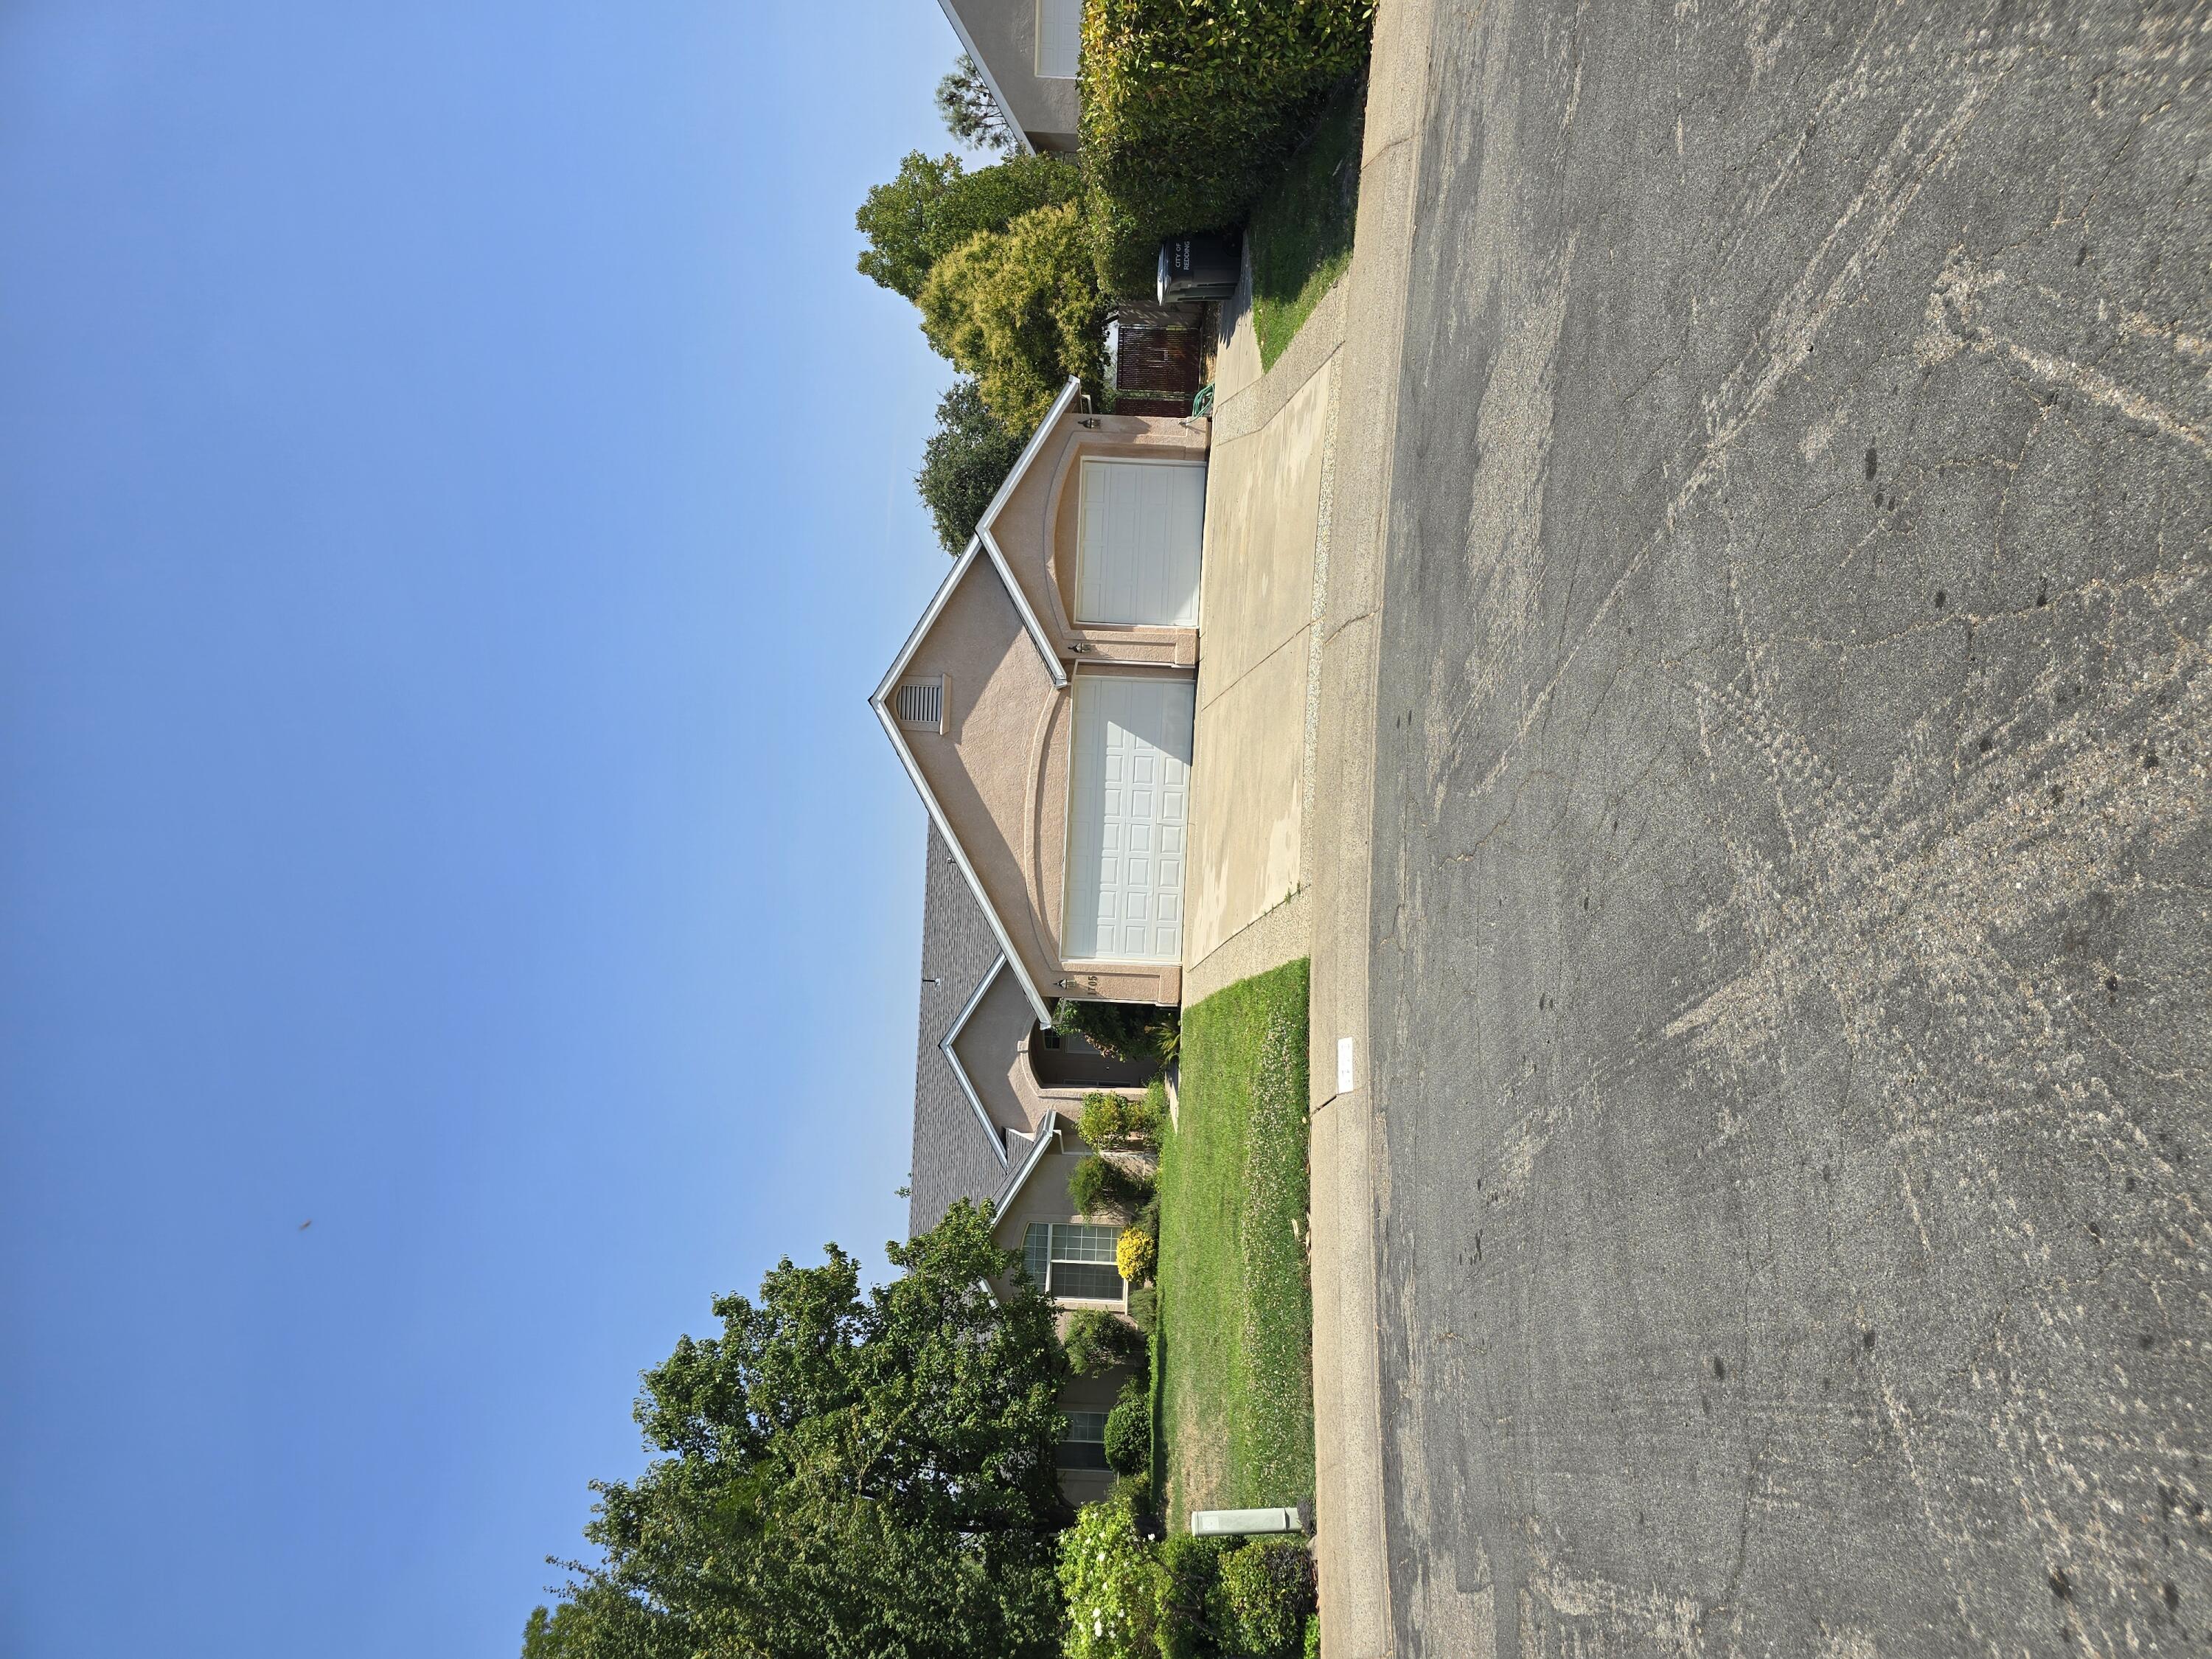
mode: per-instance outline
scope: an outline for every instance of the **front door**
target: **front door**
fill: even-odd
[[[1063,934],[1065,957],[1070,960],[1180,962],[1194,701],[1193,680],[1114,673],[1085,673],[1076,676]]]

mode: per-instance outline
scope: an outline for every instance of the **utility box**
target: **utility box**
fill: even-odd
[[[1124,301],[1109,313],[1105,342],[1105,384],[1113,395],[1112,410],[1124,414],[1188,416],[1193,397],[1203,382],[1206,338],[1206,308],[1195,304],[1162,305]]]
[[[1156,298],[1161,305],[1188,301],[1226,301],[1235,295],[1241,276],[1242,234],[1193,233],[1164,239],[1158,255]]]

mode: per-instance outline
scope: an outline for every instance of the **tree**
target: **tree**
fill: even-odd
[[[656,1457],[635,1482],[602,1482],[586,1537],[601,1553],[598,1564],[574,1563],[559,1607],[526,1632],[526,1659],[948,1659],[976,1652],[1042,1659],[1057,1653],[1061,1610],[1055,1579],[1056,1533],[1071,1517],[1057,1484],[1054,1454],[1065,1424],[1054,1401],[1066,1373],[1049,1304],[990,1242],[988,1213],[963,1201],[933,1231],[887,1250],[901,1276],[862,1294],[854,1259],[829,1245],[824,1265],[801,1269],[786,1259],[763,1279],[758,1303],[735,1295],[716,1300],[720,1337],[680,1340],[670,1358],[646,1374],[635,1413]],[[1003,1303],[984,1287],[994,1279],[1012,1285]]]
[[[869,243],[858,259],[858,270],[879,284],[915,300],[936,263],[981,232],[1002,230],[1016,219],[1036,208],[1073,201],[1082,186],[1074,166],[1047,155],[1020,155],[971,173],[951,154],[935,159],[915,151],[904,157],[893,180],[871,189],[856,216],[856,224]]]
[[[956,60],[953,70],[940,80],[935,94],[935,103],[949,132],[959,142],[985,152],[1011,155],[1019,148],[1016,135],[1006,118],[1005,112],[974,58],[963,52]]]
[[[1036,209],[1012,222],[1002,232],[981,232],[937,262],[918,296],[925,331],[933,347],[975,379],[981,397],[994,416],[1010,431],[1026,433],[1036,425],[1069,375],[1097,384],[1103,366],[1102,308],[1093,264],[1077,207],[1073,203]]]
[[[1021,453],[1024,441],[994,417],[971,379],[961,379],[943,394],[937,409],[938,430],[928,439],[915,485],[931,514],[940,542],[947,554],[957,555],[974,535],[976,525]]]

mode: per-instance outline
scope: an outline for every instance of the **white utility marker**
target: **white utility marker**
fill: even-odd
[[[1237,1510],[1195,1510],[1190,1514],[1191,1535],[1202,1537],[1296,1533],[1305,1530],[1299,1510],[1294,1507]]]
[[[1351,1093],[1355,1086],[1354,1054],[1354,1038],[1342,1036],[1339,1040],[1337,1047],[1337,1072],[1336,1091],[1340,1094]]]

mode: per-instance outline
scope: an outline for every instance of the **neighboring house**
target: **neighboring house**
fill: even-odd
[[[966,53],[978,64],[1013,131],[1030,150],[1072,152],[1079,149],[1079,94],[1077,77],[1084,0],[939,0]]]
[[[1069,1174],[1087,1152],[1074,1123],[1082,1095],[1091,1088],[1140,1085],[1145,1068],[1111,1060],[1080,1042],[1040,1029],[1025,1000],[1011,985],[994,933],[948,846],[933,825],[928,839],[909,1224],[917,1234],[934,1225],[960,1198],[996,1206],[993,1236],[1004,1249],[1022,1254],[1028,1273],[1061,1304],[1062,1317],[1082,1307],[1125,1308],[1127,1288],[1114,1266],[1115,1224],[1077,1213],[1067,1191]],[[1060,1455],[1062,1488],[1073,1503],[1094,1502],[1112,1485],[1103,1461],[1103,1420],[1127,1376],[1119,1373],[1072,1380],[1060,1400],[1070,1429]]]
[[[1072,380],[1042,422],[871,700],[1005,961],[997,980],[978,994],[1048,1025],[1051,1002],[1067,997],[1168,1006],[1179,1003],[1207,438],[1205,422],[1086,413]]]

